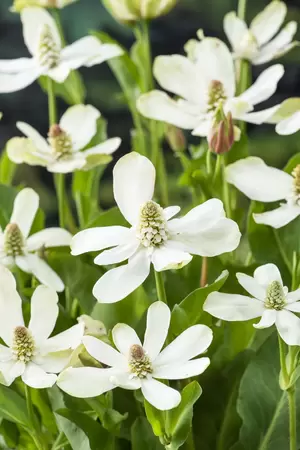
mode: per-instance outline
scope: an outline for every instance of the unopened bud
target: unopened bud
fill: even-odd
[[[208,138],[209,147],[211,151],[217,154],[227,153],[232,147],[234,143],[235,139],[235,133],[234,126],[231,113],[229,112],[226,117],[225,117],[215,124]]]
[[[185,150],[186,148],[186,141],[185,136],[182,130],[172,125],[168,125],[166,131],[165,136],[168,143],[171,149],[175,152],[180,152]]]
[[[53,8],[62,8],[78,0],[14,0],[13,5],[11,9],[14,12],[20,12],[25,8],[32,7]]]
[[[105,325],[100,321],[94,319],[87,315],[81,315],[81,316],[77,318],[78,323],[83,323],[84,325],[84,334],[86,335],[90,335],[98,338],[99,337],[105,336],[107,333]]]
[[[142,19],[153,19],[162,16],[166,14],[172,9],[176,2],[176,0],[150,0],[146,2],[139,0],[104,0],[104,4],[109,11],[114,17],[117,20],[124,23],[128,23],[138,21]]]

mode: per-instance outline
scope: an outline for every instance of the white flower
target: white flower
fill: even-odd
[[[107,164],[111,159],[111,155],[120,145],[121,139],[117,137],[108,140],[85,151],[81,151],[91,140],[96,133],[97,129],[97,120],[100,116],[100,112],[91,105],[76,105],[69,108],[62,117],[59,124],[54,125],[49,129],[48,139],[44,139],[36,130],[26,123],[18,122],[17,127],[30,139],[20,138],[13,138],[7,144],[7,154],[12,161],[19,164],[24,162],[31,165],[39,165],[47,167],[47,170],[51,172],[68,173],[77,170],[88,170],[100,164]]]
[[[88,67],[98,64],[123,53],[122,49],[118,46],[114,44],[101,44],[97,38],[90,36],[85,37],[62,49],[62,44],[58,29],[54,20],[50,14],[45,10],[41,8],[30,7],[22,10],[21,15],[24,39],[32,58],[21,58],[13,60],[0,60],[0,93],[14,92],[24,88],[31,84],[38,78],[43,75],[47,75],[52,79],[59,83],[64,82],[71,70],[84,66]]]
[[[228,294],[216,292],[209,294],[202,309],[220,319],[228,321],[243,321],[253,319],[261,316],[261,321],[253,326],[257,328],[265,328],[270,327],[275,324],[282,339],[289,345],[300,345],[300,320],[294,313],[300,313],[300,289],[289,293],[287,287],[284,287],[280,273],[277,267],[273,264],[266,264],[256,269],[253,277],[240,273],[236,274],[238,281],[243,288],[252,295],[252,297],[236,294]]]
[[[290,22],[279,32],[284,20],[288,9],[283,1],[273,0],[264,10],[255,17],[248,28],[244,20],[238,18],[235,12],[231,12],[226,15],[224,19],[224,29],[227,36],[233,49],[234,57],[247,59],[256,65],[268,62],[285,54],[298,44],[297,42],[291,42],[297,30],[297,24],[294,20]]]
[[[281,135],[290,135],[295,133],[300,130],[300,108],[299,110],[295,112],[279,122],[276,126],[276,132]]]
[[[123,22],[132,22],[156,18],[162,16],[166,14],[175,6],[176,0],[152,0],[145,2],[138,0],[133,2],[129,0],[104,0],[104,4],[110,13],[114,16],[116,20]]]
[[[19,12],[23,10],[25,8],[32,7],[53,8],[62,8],[79,0],[14,0],[13,7],[12,5],[11,11],[15,12]]]
[[[300,164],[295,167],[291,175],[279,169],[267,166],[263,160],[257,157],[248,157],[226,167],[226,178],[228,183],[232,184],[252,200],[263,202],[274,202],[284,200],[286,201],[281,204],[279,208],[260,214],[254,214],[253,216],[256,223],[268,225],[274,228],[281,228],[296,218],[300,213]]]
[[[141,389],[145,399],[159,410],[168,410],[177,406],[181,400],[181,396],[178,391],[156,380],[178,380],[200,375],[208,366],[210,362],[208,357],[192,359],[206,351],[211,343],[213,335],[211,329],[204,325],[196,325],[187,329],[170,344],[161,351],[167,336],[170,322],[170,311],[167,305],[161,302],[156,302],[149,307],[147,317],[147,325],[143,345],[133,328],[125,324],[117,324],[112,331],[113,340],[117,350],[102,341],[90,336],[85,336],[82,341],[90,355],[111,368],[102,369],[90,367],[76,368],[69,368],[60,374],[57,383],[60,388],[72,396],[84,398],[97,396],[118,386],[123,388],[132,390]]]
[[[193,40],[188,42],[186,46],[188,57],[178,55],[160,56],[155,59],[154,66],[154,74],[159,84],[165,89],[176,95],[179,99],[173,99],[163,92],[156,90],[142,95],[137,102],[138,110],[146,117],[166,122],[184,129],[193,129],[192,134],[205,137],[209,136],[217,116],[221,108],[227,116],[230,111],[233,119],[258,124],[265,122],[273,116],[278,109],[280,105],[257,112],[253,112],[255,106],[270,98],[275,92],[279,81],[285,72],[283,66],[278,64],[270,67],[261,74],[252,86],[236,98],[236,82],[234,62],[229,50],[223,42],[214,38],[204,38],[201,42]]]
[[[88,229],[80,232],[74,236],[71,245],[73,255],[78,255],[86,252],[97,251],[113,247],[103,252],[95,258],[95,263],[101,265],[116,264],[128,259],[128,264],[112,269],[105,273],[94,286],[93,293],[99,302],[108,303],[116,302],[124,298],[142,284],[149,274],[151,262],[157,272],[169,269],[180,268],[189,263],[192,258],[191,254],[206,256],[214,256],[234,250],[238,246],[240,239],[240,234],[237,223],[225,217],[222,201],[216,199],[212,199],[194,208],[182,218],[169,220],[181,210],[177,205],[163,209],[160,205],[153,201],[155,182],[155,168],[149,159],[133,152],[121,158],[115,166],[113,171],[114,185],[114,196],[120,210],[127,221],[131,224],[131,228],[120,226],[112,226]]]
[[[64,283],[39,254],[39,252],[48,247],[69,246],[71,241],[72,235],[67,231],[61,228],[47,228],[29,236],[30,231],[39,206],[39,196],[35,191],[29,188],[24,188],[15,198],[13,210],[11,218],[4,231],[0,229],[0,264],[9,268],[16,265],[24,272],[31,273],[43,284],[52,288],[59,292],[64,290]]]
[[[83,325],[78,324],[63,332],[53,337],[49,338],[55,326],[58,314],[58,296],[54,290],[45,286],[38,286],[31,299],[31,317],[28,327],[25,326],[22,311],[22,301],[17,291],[14,276],[6,269],[0,266],[0,336],[7,346],[0,345],[0,368],[5,384],[10,385],[17,377],[21,376],[24,383],[35,388],[44,388],[52,386],[57,378],[56,374],[63,370],[70,359],[72,352],[81,342],[83,334]]]

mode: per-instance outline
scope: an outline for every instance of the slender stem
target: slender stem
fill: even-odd
[[[61,445],[64,441],[65,440],[65,436],[63,432],[60,432],[57,437],[51,448],[51,450],[57,450]]]
[[[290,450],[297,450],[297,435],[296,414],[296,410],[295,391],[295,387],[292,387],[287,391],[289,404],[289,424],[290,446]]]
[[[279,237],[277,230],[273,229],[275,240],[282,258],[286,265],[290,273],[292,273],[292,266],[283,246]]]
[[[65,179],[64,174],[58,173],[56,173],[54,178],[55,182],[55,186],[57,195],[58,202],[59,218],[59,224],[61,228],[65,228]]]
[[[239,0],[238,7],[238,16],[240,19],[245,20],[246,14],[246,12],[247,0]]]
[[[214,178],[213,176],[213,181],[216,181],[218,178],[221,170],[222,162],[222,155],[217,155],[216,163],[215,167]]]
[[[206,155],[206,170],[208,175],[210,175],[212,172],[211,155],[211,153],[210,149],[208,149]]]
[[[206,257],[202,257],[201,275],[200,280],[200,287],[205,287],[207,283],[208,269],[208,258]]]
[[[160,272],[155,271],[155,276],[157,295],[159,300],[167,304],[167,300],[164,283],[162,273]]]
[[[56,101],[54,88],[54,84],[53,80],[49,77],[48,76],[47,82],[48,102],[49,126],[53,125],[57,123],[57,114]]]
[[[297,279],[297,252],[294,251],[293,253],[292,266],[292,291],[296,290],[298,286]]]
[[[185,446],[184,446],[186,450],[195,450],[195,445],[194,440],[193,431],[192,428],[185,443]]]
[[[288,386],[289,381],[289,377],[286,364],[286,350],[284,341],[282,339],[278,333],[279,354],[280,356],[280,363],[282,375],[285,385]]]
[[[231,206],[230,193],[229,185],[227,182],[225,173],[226,165],[225,159],[223,154],[222,162],[222,166],[223,184],[223,199],[227,216],[229,218],[231,218],[232,214],[231,210]]]
[[[26,404],[29,417],[31,423],[33,428],[30,434],[35,444],[39,450],[43,450],[45,447],[39,431],[37,427],[37,422],[34,413],[31,395],[30,388],[27,384],[24,383],[25,392]]]

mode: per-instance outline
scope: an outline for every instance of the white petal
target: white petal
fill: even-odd
[[[271,283],[274,281],[278,281],[282,286],[283,284],[282,279],[279,270],[276,265],[272,264],[266,264],[257,268],[254,272],[254,278],[257,282],[261,286],[266,289],[269,285]]]
[[[239,115],[238,114],[233,117],[236,119],[238,119],[246,122],[255,124],[259,125],[263,123],[269,123],[269,122],[275,114],[280,108],[281,104],[279,104],[270,108],[263,110],[260,111],[247,113]]]
[[[220,319],[230,321],[240,321],[249,320],[261,316],[265,310],[264,305],[261,301],[243,295],[219,293],[220,292],[214,292],[209,294],[204,304],[203,309],[210,314]]]
[[[131,259],[130,257],[128,264],[110,270],[103,275],[94,286],[93,290],[93,294],[100,303],[114,303],[120,301],[131,293],[143,283],[149,274],[150,270],[150,260],[147,254],[146,250],[141,250],[135,254]]]
[[[242,101],[255,105],[264,101],[270,98],[276,91],[278,83],[284,74],[284,68],[282,64],[277,64],[270,67],[263,71],[251,87],[249,88],[238,97],[237,98]]]
[[[179,365],[168,365],[164,366],[154,367],[153,377],[161,379],[173,380],[177,380],[184,379],[196,376],[202,374],[210,364],[210,359],[205,357],[206,358],[201,358],[192,360],[187,362],[185,362]]]
[[[6,385],[10,386],[15,379],[23,374],[26,367],[25,363],[22,361],[9,360],[11,361],[3,362],[5,363],[0,363],[0,369],[1,375],[3,375],[5,382]]]
[[[146,400],[156,408],[160,410],[169,410],[174,408],[180,404],[181,398],[180,393],[176,390],[152,378],[147,379],[143,379],[141,383],[142,384],[141,389],[144,396]]]
[[[129,371],[128,373],[124,372],[120,372],[111,376],[110,381],[116,386],[123,388],[123,389],[132,390],[140,389],[141,387],[141,380],[138,378],[131,378],[132,375]]]
[[[300,301],[291,301],[291,298],[289,297],[291,293],[289,293],[286,298],[287,298],[288,302],[288,303],[285,307],[285,309],[296,313],[300,313]],[[299,297],[299,293],[297,296]],[[296,290],[295,292],[297,292]]]
[[[42,259],[35,254],[28,254],[26,257],[32,273],[40,282],[40,283],[45,285],[53,289],[58,292],[62,292],[64,289],[64,284],[60,278],[52,268]]]
[[[48,287],[42,285],[37,287],[32,296],[31,301],[31,317],[28,328],[29,328],[37,342],[42,342],[47,339],[52,332],[55,326],[59,311],[58,306],[58,296],[54,290]]]
[[[62,49],[61,56],[63,63],[67,65],[71,69],[76,69],[82,66],[87,63],[89,59],[95,56],[101,50],[102,46],[98,39],[92,36],[86,36],[71,44]]]
[[[155,271],[159,272],[165,270],[182,268],[186,265],[192,260],[192,256],[188,253],[179,249],[172,247],[172,244],[169,240],[166,244],[159,247],[154,250],[152,254],[151,261],[153,263]]]
[[[276,132],[281,135],[288,135],[293,134],[300,130],[300,111],[297,111],[296,113],[278,123],[276,126]]]
[[[259,214],[253,214],[254,219],[256,223],[268,225],[276,229],[280,228],[286,225],[292,221],[300,215],[300,206],[296,205],[284,204],[278,208],[274,210]]]
[[[157,90],[154,90],[146,94],[140,96],[137,101],[137,108],[142,115],[148,118],[168,123],[183,129],[192,129],[196,127],[199,121],[199,119],[196,114],[189,113],[181,107],[179,103],[172,99],[165,93]]]
[[[63,64],[61,63],[59,63],[56,67],[47,70],[47,76],[48,76],[58,83],[62,83],[66,80],[70,73],[70,69]]]
[[[25,71],[20,72],[13,74],[6,74],[0,73],[0,93],[10,93],[18,91],[32,84],[41,74],[41,69],[34,67],[36,68]]]
[[[159,354],[155,361],[155,366],[174,364],[174,365],[178,365],[191,359],[207,350],[213,339],[213,334],[211,329],[205,325],[194,325],[183,332]]]
[[[54,20],[49,12],[48,13],[45,9],[32,7],[28,7],[23,9],[20,15],[23,26],[23,34],[26,46],[32,55],[37,55],[39,43],[40,43],[40,35],[43,30],[45,26],[49,26],[51,34],[55,42],[59,49],[61,48],[61,41],[57,27]]]
[[[109,250],[104,251],[99,255],[95,258],[94,263],[99,265],[103,265],[116,264],[128,259],[129,258],[134,255],[140,245],[139,239],[135,239],[127,244],[120,245]]]
[[[13,334],[13,330],[18,326],[24,326],[22,311],[22,301],[16,289],[16,284],[15,279],[9,270],[0,265],[0,336],[8,346],[12,345]]]
[[[293,177],[281,170],[267,166],[262,159],[255,157],[247,157],[249,158],[242,159],[226,167],[226,178],[229,183],[233,185],[251,199],[264,202],[274,202],[286,198],[291,194],[293,187]]]
[[[29,188],[25,188],[17,194],[14,203],[12,215],[10,219],[10,223],[13,223],[18,225],[24,237],[27,238],[39,206],[39,197],[37,193],[33,189]]]
[[[56,173],[71,173],[84,167],[86,163],[86,161],[84,157],[83,152],[78,152],[80,153],[75,153],[64,157],[56,161],[51,162],[51,164],[48,164],[47,169],[49,172]]]
[[[66,367],[70,360],[72,356],[73,350],[65,350],[58,352],[50,353],[42,356],[38,355],[33,359],[33,363],[48,373],[58,373],[62,371]]]
[[[269,309],[271,310],[266,310],[264,311],[260,321],[256,324],[253,325],[254,327],[258,329],[262,329],[270,327],[275,324],[277,313],[277,311],[273,309]]]
[[[31,362],[26,364],[26,368],[22,376],[22,381],[30,387],[39,389],[43,388],[47,388],[52,386],[55,384],[57,377],[55,374],[47,374],[43,369],[39,367],[35,364]]]
[[[46,355],[50,353],[63,351],[70,349],[75,349],[81,344],[84,333],[84,323],[80,323],[48,339],[44,344],[40,346],[40,352],[42,355]]]
[[[195,136],[207,137],[211,131],[213,124],[211,117],[205,117],[198,122],[196,128],[192,131],[192,135]]]
[[[83,152],[84,157],[85,157],[93,155],[109,155],[113,153],[118,149],[121,144],[121,140],[119,137],[115,137],[107,140]]]
[[[167,221],[179,213],[181,208],[178,206],[171,206],[164,209],[164,216]]]
[[[101,250],[110,247],[122,244],[126,244],[131,237],[129,229],[125,227],[119,226],[109,226],[107,227],[100,227],[92,228],[81,231],[74,236],[71,242],[71,254],[76,256],[88,252]]]
[[[36,64],[34,58],[17,58],[19,59],[5,60],[0,60],[0,73],[12,74],[17,73],[18,73],[29,70],[34,68]]]
[[[152,199],[154,193],[155,181],[155,168],[149,159],[135,152],[131,152],[120,159],[115,166],[113,170],[113,186],[115,199],[121,212],[128,222],[132,224],[137,224],[139,220],[141,206],[146,202]]]
[[[50,153],[51,150],[49,145],[45,139],[32,127],[28,124],[23,122],[17,122],[16,126],[21,132],[33,142],[39,151],[46,153]]]
[[[95,397],[115,388],[116,387],[110,380],[113,373],[112,369],[102,369],[90,367],[71,368],[71,367],[62,372],[57,379],[57,385],[64,391],[70,395],[75,397],[84,398]]]
[[[245,21],[237,17],[236,12],[233,11],[225,15],[224,22],[224,30],[231,45],[235,51],[239,46],[248,31],[247,25],[246,25]]]
[[[278,311],[276,321],[276,326],[281,337],[288,345],[295,345],[300,346],[300,319],[296,315],[289,311],[282,309],[284,310]]]
[[[9,347],[3,346],[5,345],[0,344],[0,363],[10,361],[13,357],[13,353],[11,348]]]
[[[163,346],[167,337],[169,328],[171,315],[169,307],[164,303],[159,301],[154,303],[149,307],[147,315],[147,323],[143,347],[152,362],[157,357]]]
[[[277,33],[283,22],[287,11],[287,8],[284,2],[277,0],[270,2],[268,6],[260,13],[255,17],[251,23],[250,28],[258,42],[259,45],[265,44],[267,42]]]
[[[53,156],[49,153],[43,153],[38,150],[32,140],[24,137],[16,137],[9,140],[6,145],[6,149],[9,159],[17,164],[25,163],[34,166],[39,165],[45,167],[53,160]]]
[[[56,228],[48,228],[40,231],[31,236],[27,240],[27,247],[28,251],[35,251],[40,249],[43,247],[47,248],[51,247],[70,246],[72,235],[67,230],[60,228]]]
[[[28,260],[27,255],[23,255],[25,256],[17,256],[13,259],[15,260],[15,265],[24,272],[28,273],[32,273],[31,268],[31,267]]]
[[[129,357],[130,348],[134,345],[142,345],[140,340],[137,334],[134,329],[129,326],[125,324],[117,324],[113,329],[112,333],[114,342],[116,347],[121,353],[123,355],[127,358]]]
[[[83,104],[70,107],[62,117],[60,121],[60,127],[70,135],[72,140],[74,150],[79,150],[84,148],[91,140],[96,133],[97,129],[97,120],[100,116],[100,113],[97,109],[90,105],[81,105]]]
[[[286,296],[288,303],[291,303],[296,302],[300,300],[300,289],[296,289],[295,291],[288,292]]]
[[[236,276],[240,285],[248,292],[254,297],[259,300],[264,301],[266,296],[266,292],[265,288],[260,285],[257,281],[257,280],[252,277],[242,273],[237,273]]]
[[[109,366],[118,367],[126,367],[126,360],[122,354],[117,351],[112,347],[99,339],[92,336],[84,336],[83,343],[86,349],[90,354],[92,356],[100,362],[105,364]]]

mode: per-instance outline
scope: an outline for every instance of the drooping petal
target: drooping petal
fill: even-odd
[[[276,326],[281,337],[288,345],[295,345],[300,346],[300,319],[296,315],[289,311],[285,309],[282,310],[277,312],[276,322]]]
[[[93,251],[98,251],[106,248],[123,244],[127,244],[127,243],[131,236],[130,229],[120,226],[110,226],[106,227],[97,227],[88,229],[81,231],[74,236],[71,242],[71,254],[75,256],[88,252]]]
[[[109,366],[122,368],[126,366],[126,361],[125,357],[111,346],[100,340],[92,336],[84,336],[83,343],[86,349],[91,355],[100,362],[105,364]]]
[[[270,327],[275,323],[277,315],[277,311],[273,309],[268,309],[264,311],[260,321],[256,324],[253,325],[254,327],[258,329],[262,329]]]
[[[146,378],[141,381],[141,389],[144,396],[146,400],[156,408],[160,410],[169,410],[174,408],[180,404],[181,398],[180,393],[176,390],[152,378]]]
[[[287,8],[284,2],[276,0],[269,3],[269,5],[260,13],[254,18],[250,25],[250,29],[254,35],[259,45],[262,45],[269,41],[278,31],[282,24],[286,15]]]
[[[29,328],[37,342],[42,342],[47,339],[52,332],[55,326],[59,311],[58,306],[58,296],[56,292],[52,289],[48,287],[42,285],[37,287],[32,296],[31,301],[31,317],[28,328]]]
[[[259,300],[264,301],[266,296],[266,292],[265,288],[260,285],[256,279],[248,275],[241,273],[237,273],[236,276],[240,285],[249,293],[254,297]]]
[[[232,321],[243,321],[252,319],[261,316],[265,310],[263,302],[243,295],[221,293],[217,292],[209,294],[204,304],[203,309],[213,316],[223,320]]]
[[[37,193],[33,189],[29,188],[24,188],[16,197],[14,203],[12,215],[10,219],[10,223],[17,224],[21,231],[24,238],[27,238],[39,206],[39,197]]]
[[[278,208],[274,209],[274,210],[259,214],[253,214],[253,217],[256,223],[268,225],[276,229],[280,228],[286,225],[292,221],[300,215],[300,206],[287,204],[283,204]]]
[[[141,206],[146,202],[152,199],[154,193],[155,181],[155,168],[149,159],[135,152],[131,152],[120,159],[115,166],[113,170],[113,186],[115,199],[121,212],[128,222],[133,225],[137,224],[139,220]]]
[[[90,105],[75,105],[69,108],[62,117],[60,121],[60,127],[69,134],[72,140],[73,148],[76,151],[83,149],[91,140],[96,133],[97,129],[97,120],[100,116],[100,112],[94,107]]]
[[[247,157],[249,158],[242,159],[226,167],[226,178],[229,183],[234,185],[239,190],[252,200],[255,200],[265,202],[273,202],[286,198],[291,194],[293,187],[293,180],[292,176],[278,169],[267,166],[263,160],[257,157]]]
[[[26,258],[32,274],[40,281],[40,283],[45,285],[53,289],[58,292],[62,292],[64,289],[64,284],[61,279],[51,267],[42,259],[38,255],[34,254],[27,254]]]
[[[22,381],[27,385],[33,388],[39,389],[52,387],[55,383],[58,377],[54,374],[49,374],[45,372],[42,368],[31,362],[26,364],[25,372],[22,375]]]
[[[225,15],[224,22],[224,30],[229,41],[233,49],[235,50],[238,48],[244,37],[247,34],[248,30],[247,26],[244,20],[238,18],[236,12],[233,11]]]
[[[297,111],[297,112],[293,114],[289,117],[283,120],[276,125],[276,132],[281,135],[288,135],[293,134],[300,130],[300,111]]]
[[[82,398],[95,397],[113,389],[117,386],[110,381],[114,371],[110,369],[102,369],[91,367],[86,367],[74,368],[70,367],[63,371],[59,376],[57,380],[57,385],[65,392],[72,396]]]
[[[39,165],[45,167],[52,161],[53,157],[51,154],[42,153],[38,151],[34,143],[30,139],[22,137],[14,137],[7,142],[6,147],[7,154],[10,160],[18,164],[25,163],[34,166]]]
[[[182,333],[159,354],[155,361],[155,366],[178,365],[191,359],[207,350],[212,341],[213,335],[212,330],[205,325],[194,325],[186,330]]]
[[[187,111],[183,108],[182,108],[178,102],[170,98],[165,92],[154,90],[146,94],[140,96],[137,101],[137,108],[142,115],[148,118],[168,123],[183,129],[195,129],[199,121],[199,119],[197,115]]]
[[[171,380],[178,380],[196,376],[204,372],[210,363],[210,359],[206,357],[205,358],[201,358],[188,361],[178,365],[175,364],[173,365],[160,366],[156,368],[155,363],[154,366],[153,377],[155,378]]]
[[[55,352],[59,352],[70,349],[75,349],[81,344],[84,333],[84,323],[79,323],[64,331],[48,339],[44,344],[39,347],[41,356],[47,355]]]
[[[107,272],[98,280],[93,289],[93,294],[100,303],[112,303],[120,301],[127,296],[143,283],[149,274],[150,270],[150,259],[145,248],[135,254],[131,259],[130,257],[128,264],[112,269]]]
[[[39,151],[46,153],[50,153],[51,150],[47,140],[42,137],[37,130],[36,130],[28,124],[23,122],[17,122],[16,126],[21,132],[33,142]]]
[[[125,324],[117,324],[113,329],[112,334],[115,345],[122,355],[128,358],[130,349],[133,345],[137,345],[142,346],[141,342],[137,334],[134,329],[129,326]]]
[[[266,264],[257,268],[254,272],[254,278],[257,282],[261,286],[266,289],[273,281],[278,281],[282,286],[283,284],[281,276],[281,275],[279,270],[275,264]]]
[[[89,156],[102,155],[109,155],[115,152],[119,147],[121,143],[121,139],[119,137],[116,137],[109,139],[89,149],[84,151],[83,154],[85,158]]]
[[[168,241],[166,244],[155,249],[154,250],[151,257],[151,262],[153,263],[154,269],[158,272],[166,270],[174,269],[178,269],[183,267],[189,263],[192,259],[192,257],[189,253],[182,250],[176,248],[172,246],[172,242]]]
[[[140,245],[139,239],[135,239],[127,244],[120,245],[111,249],[104,251],[99,255],[95,258],[94,263],[99,265],[103,265],[116,264],[128,259],[128,258],[132,257],[137,250]]]
[[[0,73],[0,93],[10,93],[18,91],[25,88],[30,85],[42,74],[42,70],[39,67],[35,67],[32,69],[11,74]]]
[[[149,357],[153,362],[160,352],[166,340],[168,333],[170,322],[171,315],[169,307],[164,303],[160,301],[154,303],[149,307],[147,315],[147,324],[145,334],[143,347]]]

